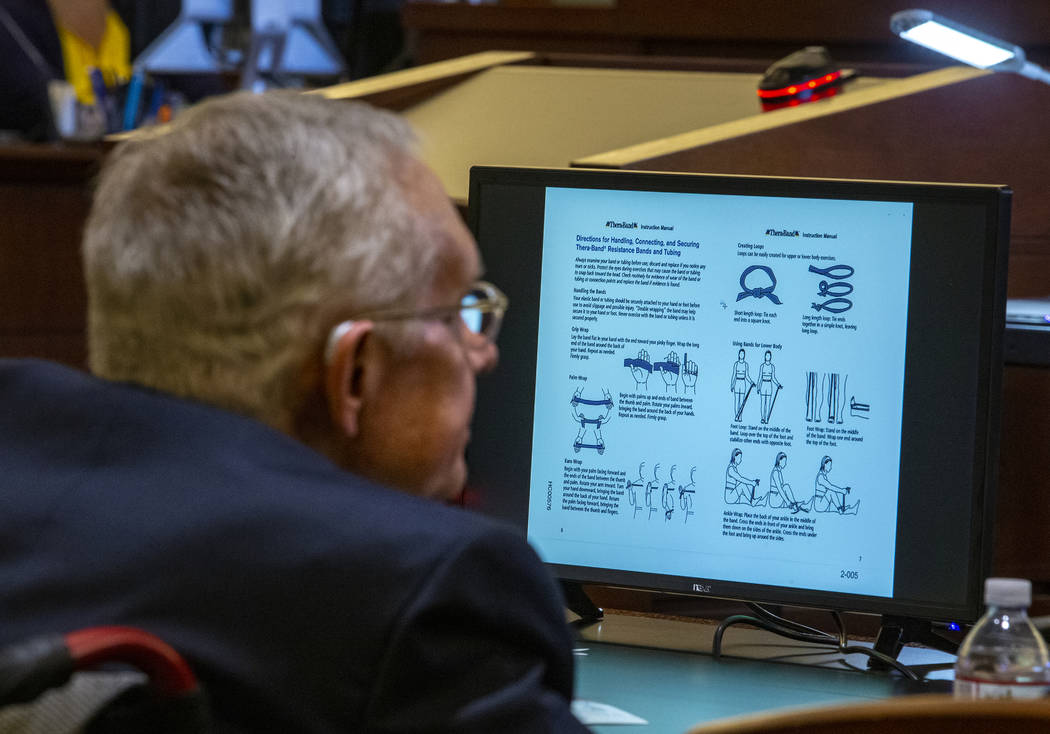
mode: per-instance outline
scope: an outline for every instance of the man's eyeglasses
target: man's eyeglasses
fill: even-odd
[[[460,318],[470,332],[484,337],[493,343],[496,339],[506,310],[509,304],[507,296],[494,285],[485,281],[476,281],[461,299],[459,304],[412,311],[399,311],[395,310],[367,312],[354,318],[375,321],[410,320],[426,320]],[[327,361],[331,361],[336,343],[351,326],[352,321],[345,321],[335,326],[329,336],[325,356]]]

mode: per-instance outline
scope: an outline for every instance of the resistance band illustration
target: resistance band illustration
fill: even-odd
[[[654,367],[650,361],[650,356],[646,350],[640,348],[636,358],[624,358],[624,367],[629,368],[635,383],[636,390],[647,390],[647,386],[648,380],[653,371]]]
[[[820,422],[826,418],[828,423],[843,423],[845,403],[844,389],[848,376],[835,373],[825,373],[821,376],[816,371],[808,371],[806,379],[805,403],[806,407],[806,421],[811,422]]]
[[[814,485],[815,491],[812,501],[812,507],[815,512],[836,513],[843,515],[857,515],[860,503],[859,500],[852,504],[846,504],[846,497],[851,491],[851,486],[841,487],[831,482],[828,476],[831,472],[833,463],[831,457],[825,455],[821,461],[820,468],[816,476]]]
[[[739,283],[742,290],[736,297],[737,301],[750,297],[758,299],[767,298],[773,303],[779,305],[783,302],[774,293],[777,281],[771,268],[764,265],[752,265],[745,269],[740,276]],[[760,282],[761,278],[753,278],[749,280],[749,276],[756,271],[764,273],[767,277],[769,285],[756,285],[755,280]]]
[[[677,392],[680,384],[683,394],[691,392],[695,395],[699,372],[699,368],[696,362],[689,359],[687,352],[680,361],[676,351],[670,351],[662,362],[650,362],[650,354],[644,349],[640,349],[636,358],[624,358],[623,366],[629,369],[634,380],[636,390],[647,390],[649,378],[653,372],[657,372],[662,376],[665,386],[665,392]]]
[[[825,299],[822,303],[813,302],[810,307],[818,312],[823,311],[836,314],[842,313],[851,309],[853,305],[852,300],[846,297],[853,293],[854,287],[852,283],[844,281],[854,275],[855,270],[852,266],[844,264],[837,264],[824,268],[819,268],[813,265],[808,266],[809,272],[817,274],[836,282],[821,280],[818,285],[817,292],[818,297]]]
[[[653,479],[646,484],[645,497],[645,503],[648,510],[647,520],[651,520],[653,514],[658,510],[653,500],[653,492],[659,485],[659,480],[658,475],[660,464],[656,463],[653,469]]]
[[[696,468],[694,465],[690,471],[690,484],[678,487],[679,497],[679,505],[683,511],[684,515],[683,524],[687,524],[689,516],[695,514],[693,510],[695,490],[695,474]],[[674,468],[672,467],[672,475]]]
[[[740,349],[731,374],[730,389],[734,396],[734,421],[739,422],[746,402],[755,384],[749,374],[749,367],[746,361],[746,354],[744,349]]]
[[[772,362],[772,355],[770,350],[766,350],[763,362],[759,369],[759,393],[761,400],[761,424],[768,424],[776,399],[783,385],[775,378],[775,368]]]
[[[790,485],[784,481],[783,471],[787,464],[787,453],[779,452],[776,456],[770,476],[770,483],[768,495],[768,507],[773,508],[782,508],[789,509],[793,515],[801,511],[809,513],[813,498],[804,502],[798,501],[794,494]]]
[[[739,467],[742,462],[742,452],[738,447],[732,450],[730,461],[727,467],[725,476],[724,499],[727,504],[745,504],[755,507],[764,505],[766,500],[766,494],[758,495],[757,490],[761,480],[744,477],[739,471]]]
[[[870,418],[870,404],[861,403],[856,400],[855,396],[851,396],[850,401],[850,415],[854,417],[861,418],[866,420]]]
[[[676,352],[670,351],[663,362],[656,362],[653,366],[654,371],[660,372],[663,378],[665,385],[665,392],[671,391],[677,393],[677,389],[680,373],[680,364]]]
[[[807,422],[820,422],[825,420],[829,423],[842,424],[847,416],[847,404],[849,416],[866,420],[870,418],[870,404],[858,401],[855,395],[851,395],[847,402],[846,395],[846,387],[848,380],[848,375],[837,373],[820,373],[810,370],[806,375],[806,389],[805,394],[806,418]]]
[[[690,483],[686,485],[678,485],[675,476],[677,465],[672,465],[666,482],[661,483],[659,476],[661,465],[658,463],[654,465],[651,480],[645,478],[645,461],[639,463],[637,480],[626,481],[624,491],[633,510],[632,518],[636,518],[639,510],[648,509],[647,520],[651,518],[662,506],[665,522],[670,521],[676,510],[675,494],[677,491],[677,507],[683,511],[683,524],[687,523],[689,516],[694,515],[695,477],[696,466],[693,466],[690,472]],[[660,505],[656,505],[655,491],[660,488]],[[638,489],[644,486],[644,500],[639,498]]]
[[[611,394],[603,388],[604,399],[600,400],[586,399],[582,397],[583,387],[578,387],[570,401],[574,420],[580,427],[577,435],[573,443],[573,448],[576,453],[585,448],[594,449],[600,454],[604,453],[606,446],[601,431],[602,425],[609,421],[613,405]],[[589,429],[593,434],[593,443],[583,443]]]
[[[633,510],[632,518],[636,518],[638,511],[643,507],[638,498],[637,489],[645,485],[644,471],[645,463],[644,461],[639,464],[637,481],[627,481],[625,488],[625,492],[628,498],[628,503],[632,506]]]

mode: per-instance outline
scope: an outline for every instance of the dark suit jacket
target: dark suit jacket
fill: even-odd
[[[0,0],[0,130],[15,130],[36,141],[54,136],[46,83],[53,79],[63,79],[65,75],[62,52],[58,34],[46,0]]]
[[[342,471],[305,446],[253,420],[142,388],[108,382],[41,361],[0,360],[0,645],[37,635],[99,624],[136,625],[162,637],[188,658],[210,695],[220,731],[341,732],[510,732],[587,731],[568,712],[573,682],[571,642],[557,590],[541,563],[517,533],[473,514],[378,486]]]

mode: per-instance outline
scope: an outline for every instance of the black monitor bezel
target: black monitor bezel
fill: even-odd
[[[467,223],[478,239],[491,277],[509,282],[512,305],[501,343],[504,361],[527,358],[521,344],[508,344],[508,334],[514,333],[513,319],[519,319],[519,335],[533,329],[533,352],[538,305],[519,281],[531,272],[538,278],[539,255],[525,247],[515,247],[513,253],[498,257],[487,251],[486,233],[481,231],[480,190],[487,185],[587,188],[903,201],[926,205],[956,201],[984,208],[987,229],[981,236],[985,244],[980,257],[979,319],[976,349],[977,388],[973,403],[974,432],[969,546],[966,561],[966,586],[964,598],[950,602],[929,599],[856,595],[698,579],[606,569],[584,568],[548,564],[556,576],[567,581],[661,592],[935,620],[967,622],[975,620],[981,611],[984,579],[990,573],[993,548],[995,485],[997,477],[1002,358],[1011,193],[1008,186],[650,172],[611,170],[476,166],[471,169]],[[499,372],[480,381],[473,444],[468,454],[472,468],[470,484],[479,509],[526,530],[527,513],[498,500],[492,466],[514,468],[514,457],[503,456],[494,462],[488,453],[507,450],[491,434],[500,420],[525,421],[534,386],[528,386],[525,399],[513,403],[517,412],[508,419],[492,407],[498,403],[503,411],[507,395],[523,388],[500,379]],[[531,458],[531,415],[528,411],[529,439],[528,454]]]

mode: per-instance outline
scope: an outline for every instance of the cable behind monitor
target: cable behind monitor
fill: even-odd
[[[747,605],[755,615],[739,614],[729,616],[719,624],[714,634],[712,646],[712,655],[718,660],[721,656],[722,639],[726,630],[731,626],[737,624],[749,624],[786,638],[822,647],[830,648],[842,654],[863,654],[887,668],[893,668],[910,680],[919,681],[919,675],[913,670],[889,655],[867,647],[849,644],[848,635],[841,615],[837,612],[831,612],[838,634],[834,635],[778,616],[758,604],[748,603]]]

